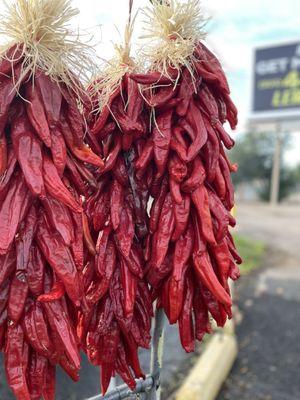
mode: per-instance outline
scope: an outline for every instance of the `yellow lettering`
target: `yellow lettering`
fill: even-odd
[[[300,87],[300,76],[297,71],[291,71],[282,79],[281,86],[284,87],[291,88],[295,88]]]
[[[281,104],[282,106],[286,106],[290,105],[291,94],[291,90],[284,90],[282,94],[281,100]]]
[[[287,89],[289,90],[280,91],[278,90],[274,92],[271,103],[274,108],[293,106],[295,106],[300,105],[300,88],[298,89],[293,89],[295,90]]]
[[[271,79],[269,80],[265,79],[267,80],[262,80],[258,81],[258,88],[261,89],[270,89],[279,88],[281,85],[281,80],[279,79]]]
[[[279,92],[278,90],[274,92],[272,100],[272,106],[277,108],[278,107],[280,106],[280,99],[281,95],[280,90]]]
[[[300,89],[296,89],[298,90],[293,90],[291,96],[291,105],[300,105]]]

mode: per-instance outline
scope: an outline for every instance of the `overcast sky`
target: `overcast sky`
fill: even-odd
[[[239,109],[240,115],[240,124],[235,135],[245,130],[246,123],[250,108],[250,80],[252,64],[252,51],[255,46],[280,41],[300,39],[300,0],[202,0],[202,5],[206,15],[210,19],[206,27],[208,33],[207,40],[209,44],[221,59],[229,78],[233,98]],[[75,4],[81,11],[80,24],[85,27],[92,27],[101,24],[101,30],[99,27],[99,37],[101,32],[102,42],[99,46],[99,55],[105,58],[112,54],[112,47],[111,42],[118,40],[117,26],[122,30],[125,22],[128,9],[128,0],[75,0]],[[293,134],[294,146],[285,157],[292,163],[300,162],[300,130]],[[149,5],[149,0],[134,0],[134,6],[142,8]],[[138,22],[135,35],[139,35],[141,26]]]
[[[202,0],[202,5],[206,15],[210,19],[206,27],[208,33],[207,41],[220,58],[228,75],[233,98],[239,109],[240,115],[240,124],[237,130],[237,134],[244,130],[250,108],[250,81],[252,62],[252,49],[257,45],[280,41],[300,39],[300,0]],[[73,0],[74,5],[80,9],[80,16],[77,21],[81,27],[95,33],[97,42],[101,42],[98,47],[98,55],[104,58],[108,58],[112,55],[113,49],[112,43],[120,39],[116,26],[122,33],[128,11],[128,0]],[[294,148],[287,156],[293,162],[300,162],[300,128],[299,132],[294,134]],[[150,5],[149,0],[134,0],[135,9]],[[140,35],[141,27],[140,22],[136,26],[136,37]]]

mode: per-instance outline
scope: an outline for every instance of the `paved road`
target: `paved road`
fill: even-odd
[[[300,358],[300,264],[299,254],[300,236],[300,206],[283,206],[279,208],[271,208],[266,205],[252,205],[242,204],[237,207],[239,226],[239,232],[248,236],[265,241],[269,247],[264,263],[263,269],[251,276],[243,278],[237,286],[237,302],[242,318],[242,323],[236,328],[240,347],[239,355],[231,374],[217,400],[300,400],[300,382],[299,378]]]
[[[300,232],[300,205],[283,205],[276,207],[272,207],[268,204],[254,203],[240,203],[237,207],[238,230],[243,234],[256,239],[262,240],[268,244],[272,248],[284,251],[291,256],[295,256],[295,253],[299,246]]]

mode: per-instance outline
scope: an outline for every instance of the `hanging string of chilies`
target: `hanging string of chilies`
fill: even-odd
[[[231,212],[234,200],[230,174],[236,170],[227,157],[227,151],[235,144],[222,126],[227,120],[233,129],[237,123],[237,111],[231,100],[226,78],[219,62],[204,44],[202,30],[203,21],[198,0],[152,0],[152,5],[145,10],[146,45],[140,50],[142,62],[138,62],[129,55],[133,30],[132,0],[129,1],[129,20],[125,30],[124,46],[116,46],[116,55],[85,90],[86,74],[94,69],[89,47],[80,43],[71,33],[67,23],[76,13],[68,0],[16,0],[1,20],[0,32],[11,41],[1,50],[0,71],[0,348],[4,355],[7,380],[18,400],[55,400],[55,366],[60,365],[74,381],[79,379],[80,347],[86,352],[90,363],[101,367],[101,392],[106,393],[112,376],[119,374],[132,390],[135,386],[135,378],[144,378],[137,355],[140,347],[149,348],[154,305],[163,308],[171,324],[178,323],[183,348],[189,352],[194,350],[195,340],[202,340],[205,333],[211,332],[210,314],[221,327],[231,315],[231,300],[228,279],[238,279],[240,261],[229,228],[236,224]],[[147,73],[142,73],[141,65],[147,65]]]
[[[151,248],[147,251],[146,281],[152,286],[153,299],[157,299],[157,306],[163,308],[171,324],[178,323],[182,346],[188,352],[194,351],[196,339],[201,341],[205,333],[211,332],[209,312],[219,326],[224,326],[227,319],[232,317],[229,278],[236,280],[239,276],[238,264],[242,262],[236,251],[229,227],[236,225],[231,213],[234,203],[234,194],[230,173],[236,171],[236,166],[231,164],[224,149],[231,149],[234,142],[222,126],[227,120],[233,130],[237,125],[237,111],[230,98],[230,92],[226,78],[219,62],[211,51],[204,45],[201,29],[203,22],[198,0],[182,2],[178,0],[152,0],[152,7],[145,9],[145,36],[152,45],[144,51],[143,57],[148,61],[150,71],[145,74],[131,74],[131,78],[141,85],[141,90],[152,117],[152,126],[140,156],[135,164],[136,176],[143,181],[145,172],[153,171],[153,180],[149,190],[154,199],[151,209],[147,242]]]
[[[84,263],[83,223],[81,197],[88,194],[88,163],[101,168],[104,164],[100,157],[93,153],[84,140],[84,121],[77,104],[87,98],[85,92],[79,81],[79,64],[92,66],[88,47],[77,41],[77,32],[74,37],[68,27],[69,20],[77,13],[67,0],[18,0],[7,8],[7,12],[1,19],[1,31],[10,41],[1,53],[0,70],[0,166],[0,347],[3,352],[7,380],[17,400],[43,399],[50,400],[55,398],[55,366],[60,365],[74,381],[79,379],[80,359],[76,328],[77,321],[76,310],[86,306],[81,281],[81,273]]]
[[[145,174],[143,181],[137,179],[134,170],[134,162],[139,155],[147,133],[148,114],[144,112],[144,102],[136,82],[129,77],[138,67],[130,56],[130,43],[133,29],[132,2],[129,4],[129,20],[126,26],[123,46],[116,46],[116,57],[110,61],[90,88],[94,103],[91,122],[91,133],[95,136],[105,163],[104,169],[96,174],[99,184],[95,193],[90,196],[86,203],[86,211],[90,224],[92,238],[96,243],[96,257],[92,259],[84,270],[86,299],[91,308],[88,315],[83,313],[80,318],[79,334],[85,350],[91,363],[101,367],[101,385],[103,394],[107,390],[111,377],[118,373],[131,389],[136,388],[135,378],[141,378],[145,376],[141,370],[138,357],[138,347],[149,348],[150,342],[151,319],[153,315],[150,291],[144,279],[145,259],[143,249],[148,232],[147,228],[148,224],[147,206],[149,198],[149,188],[152,175],[151,170]]]

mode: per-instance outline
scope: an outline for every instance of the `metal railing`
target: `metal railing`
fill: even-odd
[[[166,318],[163,309],[157,310],[155,315],[151,347],[150,373],[145,380],[140,379],[136,381],[136,387],[134,391],[130,390],[127,385],[120,385],[110,390],[105,396],[98,395],[85,400],[117,400],[130,399],[151,400],[160,400],[160,381],[163,351],[164,327]]]

